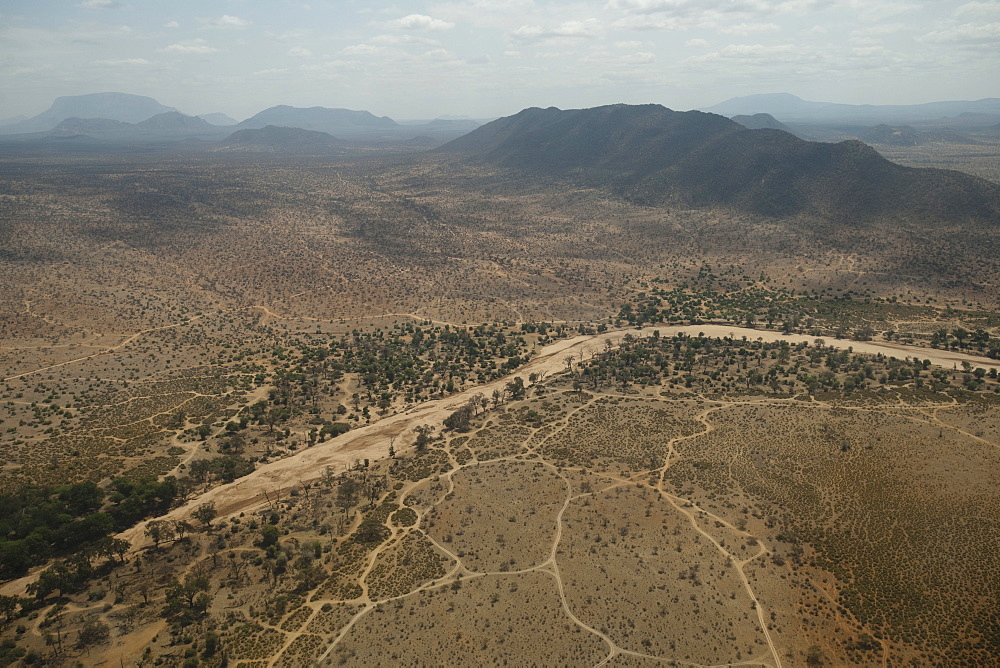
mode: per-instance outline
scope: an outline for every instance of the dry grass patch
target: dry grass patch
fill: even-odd
[[[699,432],[703,425],[692,418],[698,411],[697,404],[685,402],[665,402],[616,397],[598,399],[591,405],[577,412],[567,426],[547,440],[541,448],[542,454],[549,459],[574,465],[615,470],[623,467],[633,471],[659,468],[664,464],[670,439]]]
[[[424,583],[443,577],[447,565],[451,562],[450,558],[440,552],[422,533],[407,533],[395,544],[384,550],[378,555],[376,563],[366,578],[369,597],[375,601],[404,595],[414,590]]]
[[[543,665],[547,666],[594,665],[607,655],[607,646],[597,637],[573,624],[563,612],[555,585],[550,575],[531,572],[516,575],[486,576],[462,581],[453,586],[420,592],[407,598],[381,604],[357,622],[330,656],[330,663],[363,666],[405,665],[416,666],[455,663],[466,665]]]
[[[425,515],[422,525],[429,534],[459,557],[467,568],[477,571],[507,571],[523,569],[540,563],[548,557],[556,528],[555,518],[567,495],[566,483],[548,467],[537,463],[505,461],[466,467],[452,476],[454,490]]]
[[[931,653],[912,655],[918,661],[938,661],[944,657],[976,663],[1000,651],[995,603],[1000,593],[1000,558],[982,546],[1000,542],[999,502],[996,493],[1000,480],[1000,450],[930,423],[926,415],[914,410],[908,418],[895,414],[797,405],[793,407],[744,406],[724,409],[711,416],[717,430],[684,443],[684,458],[668,471],[670,482],[681,487],[695,481],[720,513],[736,518],[737,510],[722,502],[735,488],[780,511],[784,528],[775,547],[783,558],[806,559],[801,548],[810,544],[816,551],[815,564],[832,572],[843,585],[841,601],[860,622],[881,636]]]
[[[669,659],[702,664],[721,664],[763,657],[769,653],[752,602],[731,561],[700,533],[653,489],[628,484],[598,495],[576,498],[564,514],[564,533],[556,556],[571,610],[586,623],[604,632],[621,648]]]

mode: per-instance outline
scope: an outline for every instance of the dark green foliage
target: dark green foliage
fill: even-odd
[[[204,482],[212,479],[227,483],[253,472],[254,464],[238,455],[224,455],[216,458],[191,461],[188,472],[193,479]]]
[[[354,540],[363,543],[377,543],[383,541],[390,533],[388,528],[381,522],[371,516],[369,516],[364,519],[354,535]]]
[[[473,411],[469,405],[465,405],[452,413],[444,422],[444,426],[449,429],[454,431],[463,432],[468,431],[470,427],[470,421],[472,417]]]
[[[130,527],[136,522],[153,514],[160,514],[168,510],[178,492],[172,478],[159,482],[151,478],[136,480],[114,479],[105,509],[105,493],[91,481],[52,488],[32,485],[26,486],[17,493],[0,495],[0,577],[7,578],[16,576],[49,558],[95,549],[109,534]]]
[[[328,435],[335,437],[345,433],[351,429],[349,424],[341,422],[332,422],[334,423],[324,425],[320,430],[320,435]]]
[[[144,477],[137,480],[118,478],[112,480],[111,485],[112,493],[109,499],[114,503],[108,511],[115,520],[116,527],[120,530],[131,526],[145,517],[162,514],[168,510],[177,495],[176,481],[171,476],[160,482],[151,477]]]
[[[261,535],[257,545],[264,548],[277,544],[280,534],[280,530],[275,526],[271,524],[264,524],[261,528]]]
[[[12,639],[4,639],[0,644],[0,668],[4,668],[13,664],[25,656],[26,650],[16,645]]]

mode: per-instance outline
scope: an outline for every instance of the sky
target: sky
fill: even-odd
[[[573,108],[615,103],[658,103],[677,110],[706,107],[739,95],[788,92],[809,100],[858,104],[904,104],[1000,96],[1000,0],[471,0],[388,2],[381,0],[1,0],[0,5],[0,120],[41,113],[59,96],[113,91],[147,95],[191,115],[222,111],[239,121],[275,104],[363,109],[399,120],[450,117],[493,118],[531,106]]]

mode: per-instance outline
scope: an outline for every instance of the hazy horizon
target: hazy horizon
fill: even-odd
[[[399,120],[453,116],[484,118],[508,115],[530,106],[587,107],[618,102],[657,103],[680,110],[710,106],[740,95],[787,92],[809,100],[855,104],[907,104],[1000,96],[1000,1],[930,2],[915,0],[606,0],[588,2],[517,0],[390,3],[224,1],[208,6],[187,0],[163,5],[115,0],[84,0],[72,3],[11,1],[0,12],[0,81],[7,93],[0,102],[0,119],[39,114],[61,96],[113,91],[145,95],[189,114],[224,113],[239,121],[276,104],[363,109]]]

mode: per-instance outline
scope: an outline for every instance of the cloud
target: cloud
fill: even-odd
[[[745,22],[730,26],[720,27],[719,31],[727,34],[744,35],[756,34],[779,31],[780,27],[776,24],[772,23],[750,23]]]
[[[113,0],[85,0],[77,6],[88,9],[113,9],[121,6],[120,3]]]
[[[738,45],[730,45],[722,49],[720,53],[723,57],[745,59],[756,59],[792,56],[798,55],[802,53],[802,49],[794,45],[789,44],[779,45],[745,44]]]
[[[839,0],[838,9],[857,11],[860,18],[866,21],[876,21],[916,9],[916,5],[910,2],[895,0],[884,0],[876,3],[870,0]]]
[[[374,37],[369,41],[377,44],[395,46],[395,45],[416,44],[427,46],[437,46],[441,43],[437,40],[410,34],[382,34]]]
[[[982,19],[1000,19],[1000,2],[969,2],[959,6],[954,13],[959,16],[969,16]]]
[[[374,55],[379,53],[383,50],[381,47],[377,47],[366,44],[358,44],[343,48],[340,52],[346,55]]]
[[[441,48],[430,50],[423,53],[422,56],[427,59],[440,61],[453,60],[454,56],[448,50]]]
[[[623,49],[636,49],[642,46],[642,42],[638,41],[620,41],[615,43],[615,47]]]
[[[969,23],[942,30],[930,32],[922,37],[922,41],[934,43],[947,43],[971,45],[989,43],[1000,41],[1000,22],[985,24]]]
[[[128,65],[141,66],[150,65],[151,63],[147,60],[143,58],[127,58],[129,59],[109,60],[102,60],[96,61],[99,65],[117,66]]]
[[[289,49],[288,54],[289,56],[300,57],[307,57],[313,54],[312,52],[304,47],[296,46]]]
[[[180,27],[180,23],[176,21],[173,20],[166,23],[165,23],[163,27],[169,29],[175,29]]]
[[[50,64],[17,68],[10,69],[5,73],[10,76],[18,76],[27,75],[54,69],[54,66]]]
[[[623,62],[634,64],[650,64],[656,62],[656,55],[650,52],[637,52],[632,54],[627,55],[622,58]]]
[[[266,76],[285,73],[288,72],[288,68],[268,68],[270,69],[261,70],[253,72],[251,76]]]
[[[216,19],[198,19],[199,23],[206,27],[210,27],[224,29],[242,29],[252,25],[250,21],[234,16],[226,14]]]
[[[606,8],[633,14],[657,14],[664,13],[676,16],[687,16],[709,12],[715,12],[725,14],[764,15],[784,13],[799,13],[830,2],[823,0],[608,0]]]
[[[160,50],[167,53],[190,54],[207,54],[216,52],[219,50],[210,46],[202,39],[193,39],[172,44]]]
[[[751,66],[773,66],[779,64],[797,64],[811,62],[816,59],[816,55],[810,48],[789,44],[769,45],[755,44],[731,44],[717,51],[702,55],[690,57],[685,62],[692,65],[701,65],[710,63],[716,68],[720,62],[726,62],[734,64],[739,63]]]
[[[687,40],[684,44],[684,46],[690,48],[702,48],[710,46],[710,43],[706,40],[698,38]]]
[[[412,14],[392,21],[388,23],[392,27],[410,30],[446,30],[454,27],[455,23],[433,18],[429,16],[420,14]]]
[[[595,19],[588,19],[584,21],[567,21],[553,28],[546,28],[536,25],[524,25],[515,30],[511,35],[515,40],[529,42],[537,42],[559,40],[593,39],[601,36],[601,24]]]

